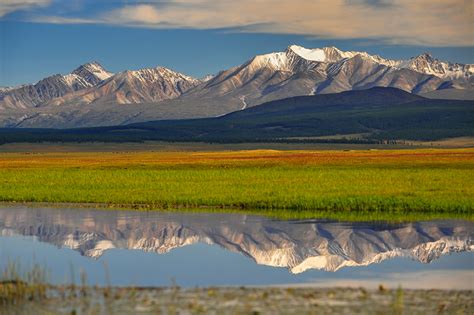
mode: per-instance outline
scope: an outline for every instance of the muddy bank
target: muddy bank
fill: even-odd
[[[381,287],[377,290],[333,288],[327,289],[301,288],[199,288],[193,289],[167,288],[78,288],[50,287],[46,297],[41,298],[28,298],[3,306],[4,314],[131,314],[297,314],[458,314],[467,314],[474,309],[473,291],[414,290],[388,289]]]

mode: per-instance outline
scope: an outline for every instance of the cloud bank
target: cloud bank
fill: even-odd
[[[0,3],[0,17],[2,17],[12,12],[34,8],[36,7],[47,6],[51,4],[51,0],[2,0]]]
[[[137,27],[164,28],[218,29],[231,29],[235,31],[306,35],[313,37],[337,39],[377,39],[392,44],[407,44],[441,46],[474,46],[474,1],[470,0],[337,0],[197,0],[169,0],[167,1],[148,1],[144,3],[129,3],[92,16],[65,17],[59,16],[38,16],[31,18],[35,21],[51,23],[99,23]],[[27,5],[31,3],[49,2],[45,0],[17,0],[8,2]],[[3,3],[0,7],[0,12],[6,12]]]

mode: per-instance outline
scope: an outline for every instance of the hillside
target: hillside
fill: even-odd
[[[226,142],[255,141],[279,141],[295,139],[318,141],[317,137],[340,135],[357,135],[341,141],[373,141],[398,139],[421,140],[433,140],[465,136],[474,136],[474,101],[428,99],[393,88],[372,88],[372,89],[331,94],[297,97],[274,101],[219,117],[202,119],[153,121],[122,126],[70,129],[61,130],[55,129],[0,129],[0,142],[71,141],[109,141],[116,142],[154,140],[177,141],[203,141]]]

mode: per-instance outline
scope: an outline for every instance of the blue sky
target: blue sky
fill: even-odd
[[[0,7],[0,87],[35,82],[48,75],[69,72],[79,65],[91,61],[97,61],[113,72],[161,65],[197,77],[216,72],[241,63],[258,54],[284,50],[290,43],[310,47],[335,46],[344,50],[360,50],[390,58],[408,58],[424,52],[431,52],[436,58],[465,63],[474,63],[473,14],[472,1],[446,0],[441,4],[431,5],[432,1],[384,0],[283,1],[279,0],[242,1],[180,0],[155,1],[69,0],[58,1],[48,0],[2,0]]]

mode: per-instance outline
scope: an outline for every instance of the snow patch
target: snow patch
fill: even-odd
[[[240,99],[242,101],[243,105],[241,109],[242,110],[246,109],[248,105],[246,101],[246,96],[241,96]]]
[[[306,60],[323,62],[326,61],[326,55],[323,49],[318,49],[320,48],[314,49],[308,49],[300,46],[294,45],[292,45],[288,48],[298,55]]]
[[[288,71],[290,70],[288,66],[288,60],[287,56],[285,52],[278,52],[276,53],[272,53],[263,55],[259,55],[255,57],[252,61],[250,65],[257,68],[269,67],[275,70],[279,70]]]

